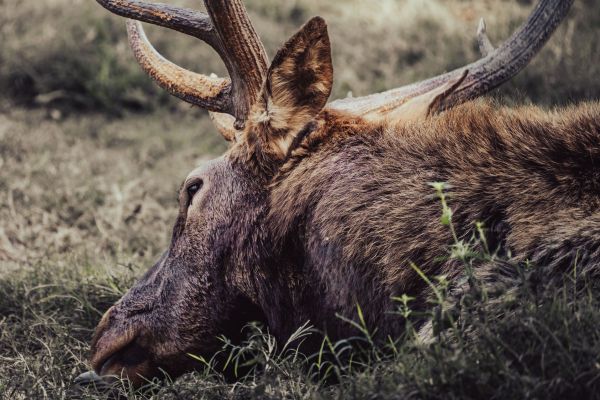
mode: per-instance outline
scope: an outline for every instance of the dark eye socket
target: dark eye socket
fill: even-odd
[[[188,199],[188,206],[191,204],[192,200],[195,195],[202,187],[203,183],[202,181],[198,181],[188,186],[186,190],[187,191]]]

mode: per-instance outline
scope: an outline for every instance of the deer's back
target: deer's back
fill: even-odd
[[[488,241],[493,251],[497,248],[523,259],[539,253],[541,248],[559,244],[572,233],[589,237],[597,233],[586,231],[598,212],[600,193],[600,104],[590,103],[549,112],[534,107],[500,108],[493,103],[480,101],[464,105],[420,125],[400,126],[371,125],[361,134],[351,133],[344,139],[339,137],[299,163],[273,192],[272,204],[276,215],[283,215],[287,233],[300,228],[305,239],[306,263],[323,284],[336,287],[330,306],[354,304],[353,298],[370,298],[373,310],[388,307],[389,297],[404,293],[422,293],[423,284],[408,263],[414,263],[429,274],[452,273],[453,263],[440,261],[453,241],[449,228],[440,223],[442,208],[431,182],[448,183],[447,199],[453,211],[453,223],[460,238],[469,238],[477,221],[484,222]]]

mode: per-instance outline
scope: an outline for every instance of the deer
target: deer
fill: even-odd
[[[485,224],[488,246],[510,254],[515,260],[539,262],[550,272],[567,268],[576,258],[580,269],[592,271],[600,265],[600,104],[592,101],[548,111],[532,105],[509,107],[481,97],[512,78],[530,62],[567,15],[574,0],[540,0],[522,26],[498,47],[493,47],[481,23],[478,36],[483,56],[471,64],[426,80],[380,93],[329,101],[334,80],[331,48],[326,21],[314,16],[278,50],[271,63],[241,0],[204,0],[205,12],[134,0],[96,0],[104,8],[127,19],[128,38],[139,65],[161,87],[182,100],[209,111],[216,128],[231,145],[223,155],[191,171],[179,189],[178,212],[168,249],[125,295],[104,314],[92,338],[90,362],[94,378],[126,377],[136,388],[150,378],[177,377],[199,366],[191,354],[208,358],[220,349],[219,334],[239,341],[242,327],[253,320],[264,324],[279,343],[283,343],[306,321],[335,340],[353,335],[351,327],[337,316],[352,319],[359,304],[367,326],[383,338],[401,334],[404,322],[387,311],[394,310],[393,296],[410,295],[417,310],[426,307],[431,290],[411,265],[417,265],[423,274],[455,280],[464,273],[459,262],[439,256],[452,244],[453,236],[439,220],[440,202],[432,193],[431,182],[446,182],[457,238],[469,237],[477,220]],[[150,43],[140,22],[163,26],[197,38],[211,46],[224,62],[230,78],[191,72],[163,58]],[[482,273],[494,276],[494,265],[487,265]]]

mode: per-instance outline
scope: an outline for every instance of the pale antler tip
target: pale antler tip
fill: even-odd
[[[484,34],[486,34],[487,29],[485,21],[486,20],[482,17],[479,21],[477,30],[477,34],[478,36]]]
[[[477,40],[479,49],[483,57],[486,57],[492,53],[495,49],[490,40],[487,34],[487,27],[483,16],[479,21],[477,31]]]

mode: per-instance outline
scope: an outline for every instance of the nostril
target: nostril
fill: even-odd
[[[91,362],[92,366],[96,372],[101,373],[107,361],[111,359],[123,350],[131,345],[137,336],[136,330],[130,328],[120,329],[117,327],[106,327],[97,333],[92,344],[92,353]]]
[[[148,350],[138,344],[136,340],[135,340],[108,358],[101,366],[99,375],[102,376],[110,375],[111,373],[115,373],[117,369],[128,369],[139,366],[148,360]]]
[[[100,376],[110,375],[111,373],[115,373],[117,369],[127,369],[138,366],[148,360],[148,351],[134,341],[133,342],[108,358],[102,365],[100,369]]]
[[[119,379],[125,378],[132,384],[134,388],[139,387],[150,379],[159,376],[160,370],[153,366],[153,362],[148,348],[141,346],[137,338],[126,346],[121,348],[102,361],[100,366],[96,365],[96,371],[102,380],[109,383]]]

